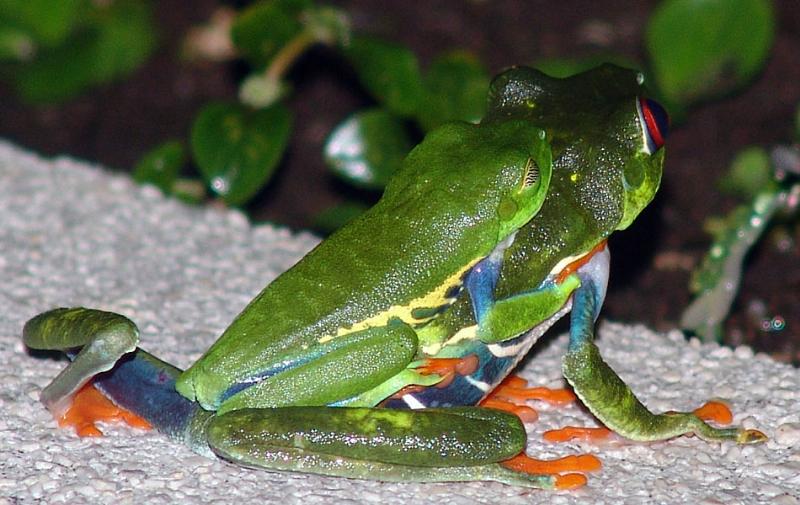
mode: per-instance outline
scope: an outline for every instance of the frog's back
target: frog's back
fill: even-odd
[[[382,326],[392,318],[399,318],[410,324],[423,322],[454,294],[448,289],[458,285],[469,267],[490,253],[499,241],[501,223],[497,208],[510,191],[517,191],[535,137],[541,141],[540,130],[521,123],[487,127],[465,124],[449,124],[433,133],[409,155],[401,170],[394,177],[377,205],[330,237],[267,287],[256,297],[201,359],[203,370],[212,373],[224,373],[229,363],[241,372],[243,356],[262,367],[277,363],[344,334],[364,328]]]

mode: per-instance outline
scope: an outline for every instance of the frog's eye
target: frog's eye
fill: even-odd
[[[652,154],[662,147],[669,130],[669,118],[664,108],[658,103],[649,99],[639,97],[637,101],[637,109],[640,121],[643,127],[645,142],[645,149],[648,154]]]
[[[525,174],[523,180],[523,187],[526,188],[530,187],[536,184],[540,177],[539,169],[536,163],[532,158],[528,158],[526,166]]]

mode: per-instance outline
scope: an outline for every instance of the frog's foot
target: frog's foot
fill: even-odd
[[[511,470],[532,475],[555,475],[554,488],[561,490],[581,487],[587,483],[586,477],[579,472],[585,473],[599,470],[602,466],[600,460],[592,455],[568,456],[552,460],[540,460],[529,457],[524,452],[515,457],[500,463],[500,465]]]
[[[443,388],[448,386],[457,375],[471,375],[479,368],[479,360],[476,354],[470,354],[460,358],[428,358],[422,364],[414,369],[419,373],[425,375],[438,375],[443,378],[435,387]]]
[[[733,421],[733,415],[729,406],[724,402],[717,400],[711,400],[693,411],[696,416],[705,421],[711,421],[721,425],[730,425]]]
[[[542,435],[547,442],[560,443],[575,440],[592,443],[599,443],[607,441],[614,433],[606,427],[593,428],[568,426],[560,429],[547,431]],[[711,400],[690,413],[704,421],[710,421],[722,425],[732,424],[733,418],[731,410],[724,402],[717,400]],[[742,444],[757,443],[766,440],[766,436],[758,430],[742,430],[736,442]],[[675,416],[689,414],[682,412],[672,411],[664,414]]]
[[[492,397],[487,397],[479,403],[479,406],[489,408],[505,411],[513,414],[520,418],[523,423],[531,423],[538,420],[538,412],[534,409],[526,405],[521,405],[501,399]]]
[[[541,460],[529,457],[524,452],[519,455],[500,463],[507,468],[527,473],[536,474],[560,474],[570,472],[580,472],[582,473],[596,471],[600,469],[602,465],[600,460],[596,457],[588,454],[578,455],[572,455],[552,460]]]
[[[710,421],[720,425],[730,425],[733,421],[733,415],[729,406],[724,402],[720,400],[711,400],[690,413],[703,421]],[[736,443],[745,445],[765,442],[769,439],[763,432],[753,429],[732,429]],[[678,412],[667,412],[666,415],[681,415],[684,413]]]
[[[542,436],[546,441],[554,443],[561,443],[574,440],[583,441],[593,443],[598,443],[606,441],[613,435],[612,431],[604,427],[597,427],[593,428],[587,427],[582,427],[569,426],[559,429],[546,431]]]
[[[57,419],[59,426],[63,427],[72,426],[80,437],[91,437],[102,436],[102,432],[94,424],[99,421],[107,422],[116,421],[121,421],[133,427],[144,429],[150,429],[151,425],[144,419],[132,413],[117,406],[90,383],[88,383],[79,390],[72,398],[72,403],[61,417]]]
[[[526,380],[516,375],[512,375],[507,377],[490,393],[489,398],[500,398],[511,401],[537,400],[546,402],[553,405],[562,406],[576,401],[576,396],[570,391],[566,389],[554,389],[543,387],[528,387]]]
[[[518,416],[524,422],[535,422],[538,418],[538,412],[526,404],[527,400],[538,400],[557,405],[563,405],[575,401],[575,396],[570,391],[563,389],[552,389],[544,387],[528,387],[526,380],[516,376],[508,376],[483,400],[478,404],[483,407],[493,408],[510,412]]]

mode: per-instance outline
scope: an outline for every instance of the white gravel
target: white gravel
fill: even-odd
[[[540,439],[543,430],[567,424],[592,425],[594,420],[578,406],[556,409],[542,408],[539,422],[530,425],[530,454],[548,458],[583,451],[600,455],[604,470],[589,477],[589,486],[573,492],[532,491],[492,483],[446,484],[392,484],[248,470],[198,456],[158,435],[117,426],[106,426],[107,438],[81,439],[57,426],[37,400],[40,389],[65,365],[62,361],[31,356],[19,341],[23,323],[38,312],[58,306],[89,306],[122,312],[140,324],[143,347],[182,367],[196,359],[255,293],[317,242],[314,236],[266,226],[251,227],[239,212],[185,206],[162,196],[153,188],[139,188],[127,179],[69,159],[45,160],[0,142],[0,382],[0,503],[297,503],[551,503],[800,504],[800,371],[743,348],[735,350],[685,341],[679,333],[656,334],[643,327],[603,323],[599,343],[604,356],[652,410],[692,409],[713,396],[730,400],[737,422],[766,431],[771,441],[760,446],[738,447],[732,444],[709,444],[690,437],[646,445],[627,443],[606,446],[548,445]],[[563,335],[540,346],[522,373],[536,385],[561,385],[560,360],[566,341]]]

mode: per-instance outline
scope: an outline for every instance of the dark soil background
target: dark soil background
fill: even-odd
[[[672,329],[690,298],[687,286],[690,272],[708,247],[709,238],[701,227],[705,217],[729,211],[736,201],[718,192],[715,186],[735,153],[745,146],[784,143],[791,141],[795,110],[800,100],[800,6],[796,0],[775,0],[778,28],[772,55],[763,73],[740,95],[694,108],[685,124],[674,130],[667,143],[667,159],[662,187],[655,201],[629,230],[612,237],[612,279],[604,316],[609,319],[643,323],[660,330]],[[186,139],[195,112],[211,99],[234,99],[243,68],[236,64],[183,61],[180,55],[183,38],[190,27],[204,23],[223,2],[208,0],[162,0],[155,2],[161,47],[148,63],[123,81],[91,90],[68,104],[35,108],[20,103],[7,85],[0,85],[0,136],[46,155],[67,154],[128,171],[146,151],[169,138]],[[439,0],[426,2],[343,0],[332,2],[348,11],[356,29],[408,45],[420,56],[423,66],[442,50],[465,49],[475,52],[494,74],[510,65],[530,63],[546,58],[616,53],[644,62],[643,31],[657,0],[546,1],[542,0]],[[248,210],[256,221],[268,220],[297,228],[308,226],[314,215],[342,199],[342,186],[327,173],[321,155],[325,135],[351,112],[371,103],[341,59],[326,49],[315,49],[301,59],[291,73],[295,91],[289,103],[295,116],[293,135],[281,171]],[[795,225],[781,241],[774,232],[751,253],[740,294],[726,328],[728,344],[747,343],[783,361],[800,362],[800,229]],[[763,322],[782,317],[787,322],[783,331],[765,331]]]

